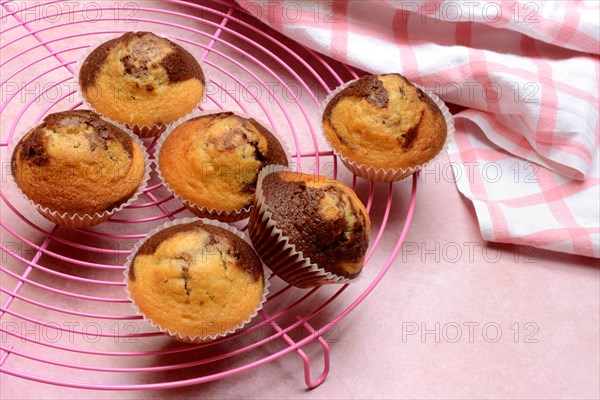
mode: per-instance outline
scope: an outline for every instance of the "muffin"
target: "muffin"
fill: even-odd
[[[88,110],[73,110],[48,115],[41,124],[32,129],[21,139],[13,150],[11,162],[12,175],[17,185],[24,195],[33,202],[41,213],[50,220],[61,225],[77,227],[93,225],[105,220],[136,197],[141,188],[145,174],[145,160],[141,149],[131,137],[118,127],[101,119],[98,114]]]
[[[265,297],[265,282],[261,261],[250,245],[240,237],[225,228],[200,221],[171,225],[148,237],[134,254],[127,271],[127,285],[131,299],[145,318],[162,331],[184,341],[200,341],[212,339],[230,333],[246,324],[256,313]]]
[[[281,168],[273,168],[272,172],[265,169],[261,174],[257,191],[257,202],[250,217],[248,233],[257,252],[268,267],[278,276],[290,284],[300,287],[311,287],[328,283],[346,283],[358,276],[362,270],[365,256],[369,241],[370,219],[366,209],[351,189],[340,182],[321,176],[288,171]]]
[[[325,107],[322,119],[325,137],[353,173],[371,180],[392,181],[401,179],[435,157],[443,148],[447,134],[446,118],[436,103],[425,93],[399,74],[385,74],[365,76],[351,83],[334,95]],[[377,174],[376,170],[385,171]]]
[[[258,173],[265,165],[276,164],[288,165],[287,156],[282,146],[272,133],[253,119],[239,116],[231,112],[222,112],[193,118],[179,125],[166,137],[159,150],[158,164],[162,178],[172,192],[198,216],[226,221],[240,220],[247,217],[254,199]]]
[[[125,124],[141,136],[150,137],[164,131],[166,125],[190,113],[200,101],[204,93],[205,83],[203,72],[197,60],[185,49],[172,41],[149,32],[128,32],[118,38],[107,41],[91,52],[82,64],[79,74],[79,81],[83,96],[96,111],[110,118]]]

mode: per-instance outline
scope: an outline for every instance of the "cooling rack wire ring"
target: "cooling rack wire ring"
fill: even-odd
[[[34,123],[39,123],[48,113],[81,107],[81,102],[67,102],[77,92],[72,90],[50,101],[44,94],[73,80],[77,56],[88,49],[89,45],[76,45],[78,38],[90,39],[123,33],[136,28],[134,22],[145,24],[200,51],[208,82],[231,98],[243,113],[249,113],[246,104],[210,78],[212,70],[232,80],[250,95],[263,113],[260,117],[276,131],[272,107],[282,114],[294,144],[292,156],[299,170],[303,160],[313,160],[315,171],[320,171],[323,158],[333,163],[333,176],[337,177],[337,160],[331,151],[319,149],[317,139],[320,128],[310,118],[310,113],[300,102],[284,103],[261,77],[265,75],[277,82],[293,97],[290,87],[271,65],[286,72],[317,106],[320,100],[316,92],[284,59],[290,59],[327,94],[339,84],[359,76],[353,69],[302,47],[267,29],[256,27],[254,18],[226,0],[195,2],[169,0],[163,9],[146,7],[144,3],[128,2],[121,5],[96,3],[94,22],[110,21],[112,29],[100,30],[79,10],[64,6],[64,1],[55,0],[42,3],[1,1],[3,17],[1,50],[14,53],[0,61],[3,70],[0,83],[3,95],[0,113],[15,105],[18,109],[14,121],[2,120],[3,132],[0,151],[7,152],[14,143],[15,136]],[[341,298],[348,285],[340,286],[330,295],[320,298],[315,295],[321,288],[298,292],[294,297],[286,298],[294,289],[286,285],[271,293],[257,323],[242,331],[213,342],[141,350],[127,348],[127,339],[148,339],[162,337],[161,332],[97,332],[98,337],[120,339],[118,349],[95,347],[78,347],[32,337],[2,325],[0,332],[8,340],[0,342],[0,372],[43,383],[85,389],[116,390],[143,390],[177,388],[216,380],[249,370],[293,352],[303,360],[305,384],[312,389],[324,381],[330,369],[330,348],[323,336],[361,303],[386,274],[400,250],[409,228],[415,207],[417,180],[415,174],[403,229],[399,232],[386,232],[392,208],[393,184],[388,184],[387,197],[383,201],[385,210],[378,232],[372,232],[372,241],[366,260],[367,265],[384,234],[394,234],[395,245],[383,265],[369,265],[380,270],[360,294],[339,314],[314,327],[314,319],[331,304]],[[94,321],[125,321],[135,323],[140,319],[137,315],[105,314],[86,311],[86,304],[105,304],[107,310],[129,303],[124,296],[113,297],[69,291],[68,286],[55,287],[35,277],[43,276],[64,282],[108,290],[124,286],[120,279],[92,278],[63,272],[46,264],[53,262],[120,275],[123,266],[116,263],[102,263],[69,257],[71,250],[124,257],[130,250],[120,247],[113,249],[86,244],[87,239],[125,241],[137,240],[144,236],[144,229],[134,233],[123,233],[123,226],[134,224],[140,225],[178,218],[186,210],[181,204],[169,210],[167,204],[175,200],[167,194],[161,194],[161,183],[150,183],[138,201],[128,207],[126,219],[119,215],[104,224],[109,230],[74,230],[78,239],[62,236],[58,226],[43,229],[38,218],[28,219],[5,189],[4,179],[1,194],[3,212],[17,218],[1,218],[2,229],[28,248],[31,256],[25,255],[2,241],[2,275],[15,284],[1,286],[3,300],[0,309],[0,319],[8,316],[25,324],[59,333],[67,331],[76,338],[87,334],[83,329],[69,328],[43,320],[44,313],[55,313],[66,318],[81,318]],[[262,347],[274,341],[285,343],[285,347],[256,360],[202,375],[148,383],[98,383],[72,379],[39,373],[54,369],[82,372],[74,376],[94,376],[83,372],[127,374],[178,371],[230,360]],[[137,367],[105,366],[99,361],[107,358],[122,360],[146,356],[178,356],[170,363]],[[311,379],[311,361],[302,348],[315,340],[320,346],[324,359],[322,373],[315,379]],[[275,103],[267,104],[254,94],[229,68],[233,66],[258,83]],[[262,327],[270,327],[272,334],[231,350],[222,347]],[[51,72],[65,75],[30,98],[22,94]],[[43,353],[84,354],[93,360],[85,365],[63,361],[69,357],[51,358]],[[36,292],[83,305],[74,309],[35,299]],[[313,151],[300,151],[299,133],[310,133]],[[366,207],[369,212],[377,198],[374,184],[370,183]],[[57,37],[55,32],[68,25],[78,25],[77,33]],[[203,358],[186,357],[190,352],[212,350],[211,355]],[[210,94],[206,96],[211,108],[223,108],[217,98]],[[35,370],[12,367],[28,363],[37,363]],[[40,241],[33,241],[23,228],[42,236]],[[152,156],[156,140],[148,140],[146,150]],[[35,68],[51,60],[53,65],[39,73]],[[16,91],[8,90],[16,78],[22,79]],[[285,302],[271,309],[268,304],[285,298]],[[153,210],[152,216],[136,216],[137,212]],[[4,259],[18,264],[19,270],[4,264]],[[308,304],[312,310],[299,313],[299,306]],[[267,59],[254,56],[252,50],[259,50]],[[97,16],[104,11],[112,13],[110,17]],[[30,56],[40,50],[44,50],[43,56]],[[164,17],[172,18],[183,23],[168,22]],[[38,24],[44,20],[58,21],[50,24]],[[115,11],[120,15],[119,23],[114,19]],[[357,178],[353,176],[352,187],[356,188]],[[45,13],[39,13],[39,7],[45,7]],[[41,101],[43,107],[33,111]],[[299,56],[300,50],[309,57]]]

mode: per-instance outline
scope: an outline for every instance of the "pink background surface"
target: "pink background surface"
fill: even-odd
[[[366,300],[327,336],[331,351],[331,371],[324,384],[311,391],[305,389],[300,359],[292,353],[258,368],[226,379],[190,387],[156,392],[115,392],[78,390],[28,381],[5,374],[1,375],[1,397],[6,399],[59,398],[400,398],[538,398],[591,399],[600,397],[600,278],[598,260],[521,247],[482,242],[472,206],[457,193],[447,156],[443,155],[419,177],[416,212],[402,251],[383,280]],[[386,233],[365,270],[363,278],[344,293],[344,299],[331,307],[331,317],[340,311],[365,288],[386,260],[402,227],[410,192],[410,182],[401,182],[394,186],[393,206]],[[10,355],[4,367],[44,376],[46,366]],[[375,201],[371,212],[375,230],[380,227],[388,186],[376,185]],[[23,203],[3,180],[3,191],[28,217],[46,228],[51,226]],[[2,220],[8,226],[27,233],[21,220],[2,203]],[[6,140],[9,129],[18,112],[18,108],[9,108],[2,115],[2,141]],[[321,354],[317,345],[305,349],[314,361],[314,378],[322,366]],[[89,374],[86,381],[114,383],[101,373],[68,370],[68,374]],[[86,364],[86,356],[74,353],[61,355],[69,362]],[[102,366],[126,367],[129,360],[106,358]],[[359,180],[357,192],[364,201],[368,193],[368,183]],[[308,136],[300,131],[302,150],[313,148]],[[23,271],[23,264],[2,258],[13,271]],[[350,175],[340,166],[339,180],[351,184]],[[3,276],[2,287],[12,290],[16,281]],[[267,356],[271,347],[264,347],[248,359]],[[36,300],[52,303],[51,293],[41,293]],[[15,239],[2,228],[2,243]],[[318,119],[318,110],[307,101],[306,108]],[[27,76],[16,75],[14,81],[30,79],[33,70],[28,70]],[[4,164],[10,155],[3,146],[0,154]],[[106,313],[106,305],[98,303],[96,312]],[[157,7],[159,2],[145,1],[144,6]],[[66,27],[61,34],[82,28]],[[2,323],[13,321],[10,316],[3,316]],[[127,29],[140,30],[141,26],[133,25]],[[13,55],[3,50],[2,58]],[[2,334],[2,345],[9,340]],[[33,231],[29,239],[37,241]],[[116,342],[114,349],[124,349]],[[94,345],[77,343],[83,347]]]

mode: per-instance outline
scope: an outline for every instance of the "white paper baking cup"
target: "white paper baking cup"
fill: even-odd
[[[156,323],[138,308],[135,301],[132,297],[129,288],[129,271],[133,261],[140,247],[151,237],[158,232],[170,227],[200,221],[204,224],[223,228],[239,237],[243,240],[252,248],[252,246],[247,234],[227,224],[217,221],[201,218],[184,218],[167,222],[153,229],[142,239],[135,244],[132,249],[125,262],[124,279],[127,299],[130,300],[137,314],[149,322],[155,328],[179,341],[190,343],[198,343],[211,341],[238,331],[248,324],[258,313],[263,307],[268,295],[270,284],[269,279],[271,274],[263,265],[263,294],[259,303],[252,314],[246,320],[235,327],[226,331],[211,335],[198,335],[192,336],[179,333],[179,332],[170,330],[168,326],[162,326]]]
[[[135,134],[141,138],[153,138],[158,136],[166,130],[170,124],[165,123],[159,124],[151,126],[142,125],[134,124],[133,125],[129,124],[124,125],[129,129]]]
[[[98,47],[109,40],[116,39],[124,35],[125,33],[104,36],[104,39],[95,41],[81,54],[77,61],[75,73],[74,77],[79,88],[79,92],[81,96],[84,107],[92,110],[100,115],[104,118],[105,116],[92,105],[85,97],[79,85],[79,76],[82,64],[92,52]],[[144,125],[134,124],[118,121],[125,127],[136,135],[142,138],[153,138],[165,132],[174,121],[167,122],[153,125]],[[194,56],[200,67],[204,75],[204,91],[198,103],[193,107],[192,112],[198,107],[206,93],[206,64]],[[152,31],[155,35],[169,40],[177,44],[193,55],[183,43],[164,34]],[[190,113],[181,116],[184,117]]]
[[[263,261],[273,273],[291,285],[301,288],[309,288],[326,284],[343,284],[355,282],[359,277],[351,279],[331,273],[311,262],[310,258],[304,256],[302,251],[297,251],[294,244],[290,240],[277,226],[277,222],[274,218],[270,208],[266,203],[262,187],[263,178],[273,173],[287,171],[291,171],[288,167],[277,165],[270,165],[262,169],[258,179],[254,207],[251,213],[248,228],[248,233],[256,251],[261,257]]]
[[[160,180],[172,195],[179,200],[192,212],[198,217],[218,220],[224,222],[234,222],[242,220],[248,217],[253,206],[252,204],[242,208],[230,211],[211,208],[198,204],[192,202],[182,197],[170,186],[168,182],[161,173],[159,160],[162,147],[168,136],[180,125],[191,119],[210,115],[228,112],[232,112],[236,115],[248,119],[253,119],[270,131],[281,145],[286,155],[289,164],[290,161],[289,150],[286,144],[274,133],[268,127],[269,125],[251,115],[227,110],[206,110],[204,111],[196,110],[191,113],[179,119],[169,126],[166,132],[158,138],[155,151],[156,167],[157,174]]]
[[[435,160],[446,151],[455,131],[455,129],[453,117],[445,103],[435,94],[427,91],[421,86],[413,82],[406,80],[423,92],[427,96],[438,106],[445,120],[447,128],[446,140],[438,153],[431,159],[424,163],[408,168],[399,168],[395,169],[377,168],[359,163],[343,155],[333,146],[324,132],[324,127],[322,123],[321,127],[323,136],[335,154],[352,173],[366,179],[377,182],[395,182],[403,179],[422,169]],[[322,103],[322,113],[333,98],[333,97],[353,83],[361,78],[357,78],[341,85],[331,92]]]
[[[131,135],[127,129],[121,124],[99,114],[103,120],[116,126],[128,135],[140,149],[143,156],[144,173],[138,189],[131,198],[117,207],[110,210],[106,210],[100,213],[88,214],[71,213],[54,211],[49,208],[36,203],[25,194],[17,184],[11,171],[9,182],[16,187],[18,193],[42,215],[47,219],[59,225],[72,228],[84,228],[99,224],[109,219],[115,214],[131,204],[143,193],[143,190],[150,178],[149,156],[143,143],[136,137]],[[12,160],[12,155],[16,147],[23,137],[35,127],[18,136],[20,140],[15,140],[10,152]]]

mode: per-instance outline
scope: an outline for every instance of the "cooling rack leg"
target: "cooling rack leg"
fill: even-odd
[[[326,341],[320,336],[315,336],[315,339],[320,343],[323,348],[324,356],[324,370],[317,380],[311,381],[311,375],[310,360],[306,353],[300,348],[295,350],[303,362],[305,379],[305,383],[308,388],[311,389],[315,388],[324,382],[329,372],[330,366],[329,347]],[[285,333],[282,336],[287,343],[291,346],[296,343]],[[283,329],[273,320],[270,324],[279,334]],[[311,334],[315,335],[316,331],[306,322],[302,324]],[[259,311],[259,313],[264,319],[268,319],[269,315],[263,310]],[[302,318],[296,315],[296,318],[300,320]]]
[[[324,361],[324,369],[321,375],[316,380],[312,381],[310,379],[310,371],[309,364],[304,363],[305,369],[304,371],[305,375],[305,382],[308,388],[312,389],[318,386],[323,383],[327,376],[329,372],[330,368],[330,351],[329,346],[325,339],[321,336],[317,336],[316,339],[321,345],[323,349]],[[303,324],[304,328],[313,335],[316,335],[316,332],[312,326],[306,321]],[[300,316],[296,316],[297,320],[303,319]]]

